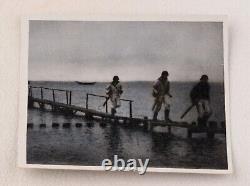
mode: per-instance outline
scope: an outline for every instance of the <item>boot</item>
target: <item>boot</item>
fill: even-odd
[[[114,116],[116,112],[116,111],[113,107],[111,110],[111,115]]]
[[[158,112],[154,112],[153,119],[154,120],[156,121],[157,120]]]
[[[173,120],[169,119],[169,112],[171,111],[166,109],[165,112],[165,121],[169,122],[173,122],[171,121]]]
[[[206,120],[202,117],[201,119],[200,117],[197,119],[198,127],[202,128],[206,127]]]

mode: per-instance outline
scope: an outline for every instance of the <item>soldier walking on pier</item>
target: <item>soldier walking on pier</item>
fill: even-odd
[[[119,81],[119,77],[118,76],[114,76],[113,79],[113,81],[108,85],[106,89],[106,93],[108,96],[108,97],[111,101],[112,106],[111,110],[111,114],[114,116],[116,112],[116,108],[120,107],[121,103],[120,101],[120,97],[123,92],[122,87]]]
[[[198,126],[205,126],[208,120],[212,113],[210,105],[210,86],[208,82],[208,76],[206,75],[202,75],[200,79],[200,82],[195,85],[192,89],[190,93],[190,97],[193,104],[194,105],[196,106],[198,114],[198,118],[197,120]]]
[[[164,106],[165,120],[168,121],[172,121],[169,119],[170,105],[170,99],[172,96],[169,92],[170,88],[170,84],[168,80],[168,75],[169,75],[167,71],[163,71],[161,75],[155,83],[154,82],[153,88],[153,92],[152,94],[155,99],[154,104],[152,108],[153,112],[154,112],[153,116],[153,120],[157,120],[158,113],[161,109],[163,103]]]

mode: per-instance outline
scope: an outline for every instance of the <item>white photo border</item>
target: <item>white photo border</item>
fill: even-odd
[[[184,173],[196,173],[219,174],[229,174],[233,172],[232,163],[231,140],[231,132],[230,109],[229,75],[228,52],[228,25],[227,16],[223,15],[183,15],[179,16],[171,15],[142,15],[138,16],[130,15],[125,16],[113,15],[84,15],[80,17],[70,16],[37,16],[27,16],[22,18],[21,29],[20,59],[19,68],[20,69],[19,76],[19,83],[18,114],[18,141],[17,166],[21,168],[57,169],[84,170],[93,170],[104,171],[102,166],[86,166],[64,165],[27,164],[26,157],[27,150],[26,149],[27,120],[28,78],[28,62],[29,40],[29,21],[34,20],[63,21],[155,21],[178,22],[223,22],[223,44],[224,66],[224,78],[225,100],[226,128],[227,159],[228,169],[220,170],[222,169],[200,169],[178,168],[162,168],[148,167],[146,172],[161,172]]]

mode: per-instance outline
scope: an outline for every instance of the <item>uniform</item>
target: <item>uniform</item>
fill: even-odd
[[[193,104],[195,104],[197,109],[198,115],[198,124],[200,124],[205,125],[209,117],[211,116],[212,112],[210,105],[210,86],[208,82],[203,82],[201,81],[194,86],[190,93],[190,97]]]
[[[106,93],[109,97],[111,102],[112,107],[112,111],[113,111],[117,108],[121,106],[121,104],[120,97],[123,92],[121,84],[118,82],[115,86],[114,83],[112,83],[106,87]]]
[[[164,107],[165,113],[165,120],[169,120],[169,116],[170,106],[170,96],[169,92],[170,88],[170,84],[168,80],[166,79],[165,81],[160,78],[154,83],[153,88],[153,96],[155,97],[154,104],[152,110],[154,111],[154,115],[153,119],[156,120],[157,118],[158,113],[161,109],[163,104]]]

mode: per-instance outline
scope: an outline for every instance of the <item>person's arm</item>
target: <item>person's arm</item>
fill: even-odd
[[[123,94],[123,89],[121,84],[119,87],[119,93],[120,95]]]
[[[111,85],[108,85],[106,88],[106,95],[110,96],[111,94]]]
[[[155,82],[154,81],[153,88],[153,96],[156,97],[158,96],[159,92],[159,85],[160,87],[159,82],[160,84],[159,80]]]

